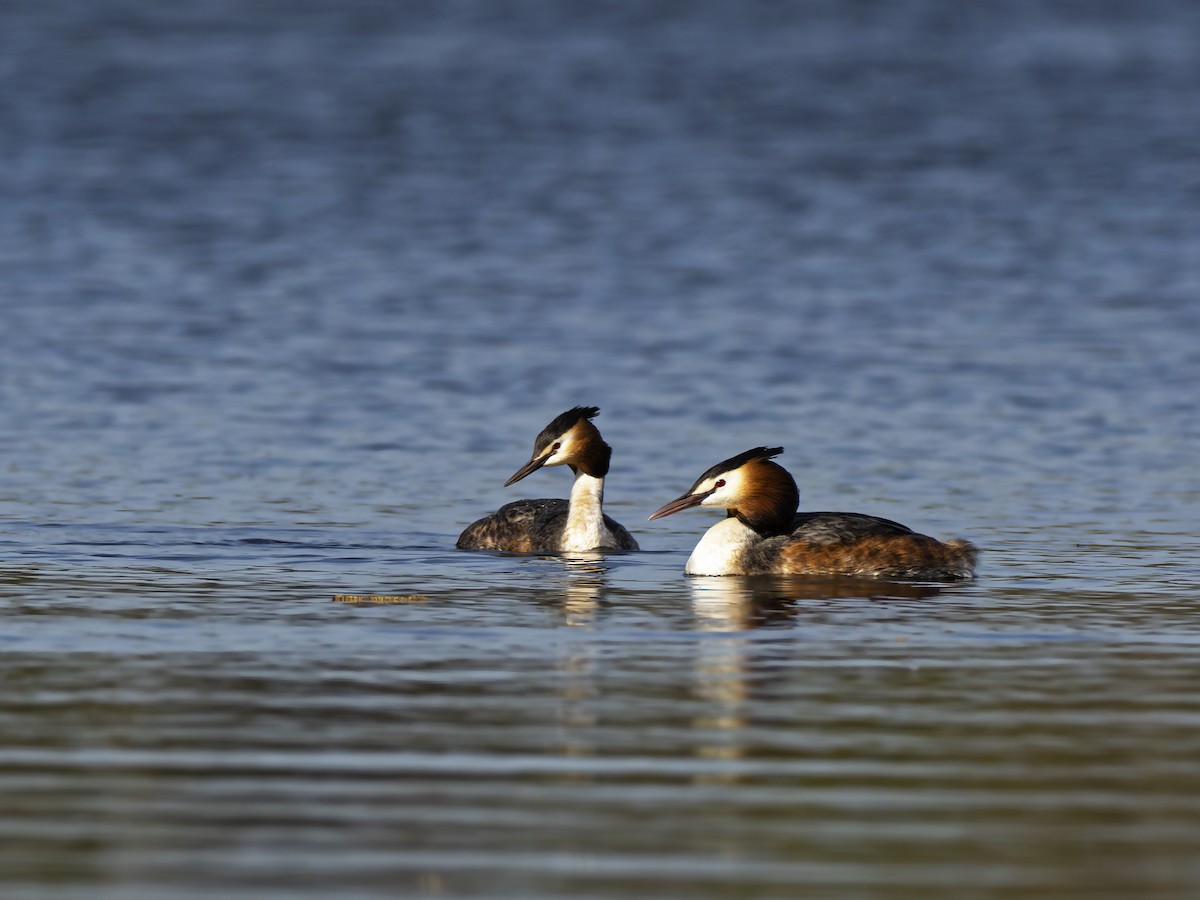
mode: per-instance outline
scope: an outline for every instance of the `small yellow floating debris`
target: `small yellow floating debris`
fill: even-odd
[[[425,602],[429,599],[426,595],[417,594],[397,595],[371,594],[337,594],[332,597],[334,603],[361,603],[394,604]]]

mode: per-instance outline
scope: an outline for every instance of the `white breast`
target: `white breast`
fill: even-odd
[[[757,534],[735,517],[729,517],[711,527],[694,549],[685,568],[686,574],[703,575],[721,575],[742,574],[740,559],[746,547],[759,538]]]

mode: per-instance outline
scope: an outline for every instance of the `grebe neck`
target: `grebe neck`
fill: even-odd
[[[567,522],[562,536],[560,549],[565,551],[589,550],[599,546],[611,545],[613,541],[604,522],[602,507],[604,488],[604,477],[592,476],[572,466],[575,476],[570,496]]]

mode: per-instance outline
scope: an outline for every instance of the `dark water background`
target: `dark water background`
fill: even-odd
[[[0,886],[4,897],[270,896],[1189,898],[1200,893],[1200,466],[1200,6],[1191,3],[655,2],[613,4],[6,0],[0,8]],[[644,517],[714,462],[751,445],[780,443],[808,506],[870,512],[985,547],[978,581],[955,588],[683,578],[684,559],[712,517],[697,512],[647,524]],[[615,455],[607,505],[647,552],[570,560],[455,553],[452,541],[467,522],[517,496],[566,496],[562,469],[502,489],[549,418],[574,404],[596,404]],[[342,592],[423,594],[407,605],[349,606],[330,601]]]

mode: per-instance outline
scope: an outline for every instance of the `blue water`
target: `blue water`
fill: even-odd
[[[0,9],[0,657],[0,893],[13,897],[254,896],[1188,897],[1200,892],[1199,423],[1200,419],[1200,8],[1184,3],[725,3],[278,3],[9,2]],[[782,446],[807,508],[865,511],[983,547],[978,580],[951,588],[794,580],[685,579],[682,564],[712,517],[702,512],[644,521],[716,461],[758,444]],[[643,553],[571,559],[459,553],[453,541],[464,525],[513,498],[567,495],[563,469],[502,487],[551,417],[575,404],[601,406],[597,424],[615,451],[605,506],[640,541]],[[345,593],[416,596],[389,606],[333,603]]]

